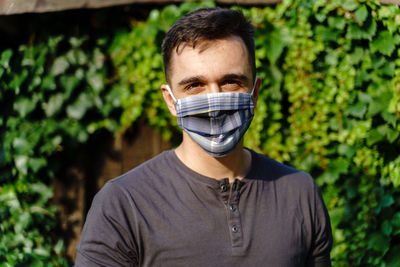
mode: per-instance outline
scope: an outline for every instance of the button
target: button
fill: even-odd
[[[232,229],[232,232],[237,233],[239,230],[237,226],[235,225],[233,225],[231,229]]]
[[[230,205],[230,209],[233,213],[234,212],[236,211],[236,207],[234,205]]]
[[[224,185],[221,185],[221,190],[222,192],[226,192],[228,188],[226,184],[222,184]]]

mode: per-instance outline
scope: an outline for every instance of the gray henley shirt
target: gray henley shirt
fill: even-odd
[[[123,175],[108,182],[97,194],[88,213],[80,242],[77,248],[76,266],[219,266],[269,266],[273,267],[330,266],[330,253],[332,238],[329,218],[320,193],[313,179],[307,174],[286,166],[252,151],[252,163],[251,170],[246,177],[230,185],[227,178],[218,180],[198,174],[183,164],[177,157],[174,151],[170,149]]]

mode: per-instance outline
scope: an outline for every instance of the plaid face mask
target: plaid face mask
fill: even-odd
[[[252,98],[254,87],[251,93],[242,93],[228,92],[204,94],[191,96],[176,100],[169,86],[166,86],[168,90],[175,102],[177,114],[177,121],[179,126],[188,133],[188,134],[198,145],[210,155],[214,157],[221,157],[230,154],[236,147],[248,128],[254,116],[254,104]]]

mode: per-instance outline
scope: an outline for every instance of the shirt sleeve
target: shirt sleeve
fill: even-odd
[[[134,217],[131,213],[133,209],[129,208],[130,202],[118,185],[111,183],[107,183],[96,195],[89,210],[83,230],[80,241],[77,247],[77,254],[75,262],[75,266],[132,266],[138,266],[138,262],[136,246],[133,233],[130,226],[130,220]]]
[[[314,205],[315,210],[314,212],[313,227],[312,244],[311,249],[307,263],[307,267],[331,267],[330,253],[332,246],[332,232],[331,228],[329,215],[326,208],[320,191],[314,182]]]

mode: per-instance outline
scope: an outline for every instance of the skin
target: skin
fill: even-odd
[[[194,48],[189,44],[181,44],[177,52],[174,48],[170,63],[169,76],[169,84],[176,99],[199,94],[222,92],[243,92],[250,93],[253,87],[252,71],[248,59],[248,52],[244,43],[238,36],[232,36],[224,39],[202,41]],[[249,172],[251,165],[251,153],[243,148],[243,139],[232,153],[224,157],[218,158],[209,155],[183,131],[183,137],[182,142],[175,150],[176,156],[187,166],[193,170],[205,176],[216,179],[229,178],[231,183],[236,179],[241,179]],[[172,115],[176,117],[176,111],[173,99],[169,93],[165,84],[161,86],[164,99]],[[254,104],[256,105],[261,81],[257,76],[255,83],[255,87],[253,95]]]

